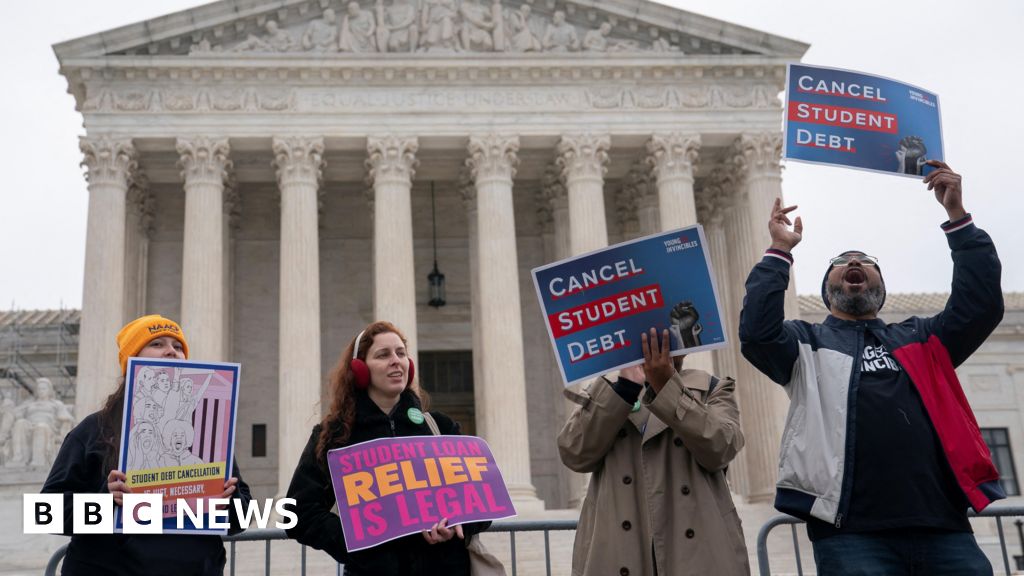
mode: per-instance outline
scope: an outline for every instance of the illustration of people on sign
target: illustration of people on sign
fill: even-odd
[[[912,175],[922,175],[924,167],[927,161],[927,149],[922,138],[913,135],[902,138],[899,142],[899,150],[895,153],[899,164],[896,172]]]
[[[180,398],[176,413],[176,419],[188,422],[192,422],[194,413],[199,400],[202,398],[208,387],[212,378],[212,374],[208,374],[203,384],[198,393],[194,393],[194,383],[192,378],[183,378],[180,380],[179,397]]]
[[[144,469],[150,469],[159,467],[160,453],[160,442],[157,436],[154,424],[147,421],[141,421],[136,426],[131,435],[131,442],[128,453],[128,468],[133,470]]]
[[[699,313],[692,302],[687,300],[677,303],[672,309],[669,316],[670,324],[670,331],[676,342],[681,343],[681,348],[693,348],[701,345],[700,333],[704,330],[699,321]]]
[[[202,464],[202,460],[193,454],[191,450],[194,439],[194,429],[190,422],[174,419],[168,421],[162,431],[164,452],[160,455],[160,466],[163,467]]]

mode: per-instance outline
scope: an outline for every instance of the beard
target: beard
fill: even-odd
[[[840,284],[828,284],[828,297],[832,308],[855,317],[860,317],[878,313],[884,298],[885,293],[884,284],[870,288],[859,293],[850,295],[845,293]]]

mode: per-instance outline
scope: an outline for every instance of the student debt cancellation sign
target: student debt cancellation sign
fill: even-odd
[[[927,90],[886,78],[842,70],[791,64],[788,70],[784,158],[917,177],[931,170],[924,162],[944,159],[938,96]]]
[[[702,227],[695,226],[646,237],[534,269],[533,277],[549,334],[566,385],[643,361],[640,335],[653,327],[660,331],[670,329],[672,356],[724,347],[728,344],[721,320],[719,303]]]

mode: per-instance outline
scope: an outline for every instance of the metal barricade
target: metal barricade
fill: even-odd
[[[772,529],[785,523],[790,525],[798,575],[803,576],[803,570],[797,534],[797,525],[804,521],[785,514],[779,514],[769,519],[760,529],[757,538],[757,559],[760,576],[771,576],[767,545],[767,538]],[[1024,516],[1024,506],[990,506],[980,513],[969,511],[968,518],[995,518],[1004,570],[1007,576],[1012,574],[1004,531],[1002,522],[1004,517]]]
[[[562,520],[497,521],[492,523],[486,533],[505,532],[509,533],[509,540],[511,564],[508,568],[512,576],[518,576],[517,566],[516,534],[523,532],[543,532],[546,575],[551,576],[550,531],[569,531],[577,529],[577,519]],[[228,545],[228,558],[227,573],[231,576],[236,575],[236,543],[241,542],[265,541],[264,561],[264,574],[270,576],[271,554],[271,542],[275,540],[288,540],[285,530],[275,529],[251,529],[242,533],[222,538]],[[56,576],[58,568],[67,550],[67,543],[56,550],[48,562],[44,574],[46,576]],[[307,547],[301,545],[300,566],[300,575],[305,576]],[[342,565],[337,565],[337,575],[342,575]]]

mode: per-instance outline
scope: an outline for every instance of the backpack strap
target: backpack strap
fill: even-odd
[[[437,424],[432,415],[428,412],[424,412],[423,415],[426,423],[430,429],[432,434],[436,436],[442,435],[441,434]]]

